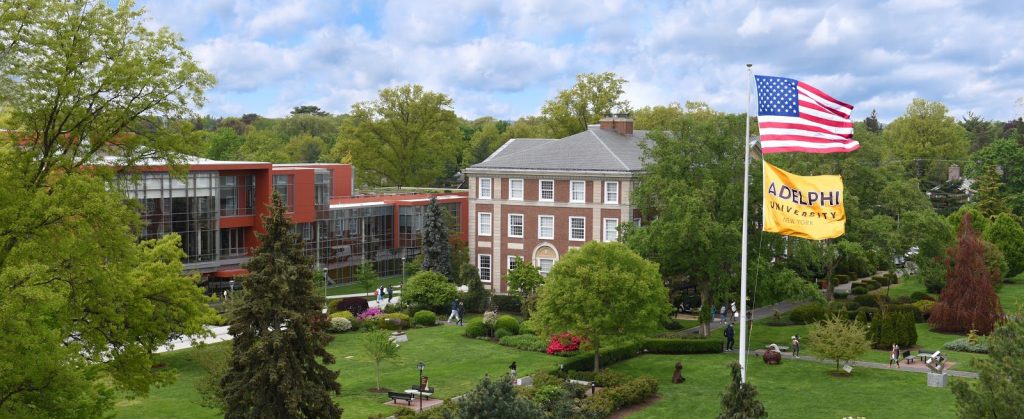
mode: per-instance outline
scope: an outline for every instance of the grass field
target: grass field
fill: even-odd
[[[430,384],[437,387],[437,397],[446,398],[468,392],[486,373],[493,376],[506,373],[508,365],[516,360],[520,375],[527,375],[533,371],[556,369],[560,358],[537,352],[527,352],[461,336],[462,328],[446,326],[408,330],[409,342],[401,345],[399,360],[382,364],[382,386],[400,391],[418,383],[417,361],[423,361],[426,366],[424,374],[430,377]],[[122,401],[116,406],[115,415],[125,418],[211,418],[221,416],[218,411],[198,406],[199,396],[193,385],[204,373],[192,359],[193,349],[161,355],[161,361],[180,372],[175,384],[153,390],[148,398]],[[382,405],[389,400],[385,395],[368,391],[376,384],[373,364],[360,353],[359,333],[338,334],[328,350],[337,357],[337,363],[330,368],[341,370],[342,395],[336,399],[345,410],[344,417],[364,418],[372,414],[394,412],[394,408]]]
[[[954,398],[949,388],[941,389],[927,387],[925,374],[862,368],[856,369],[850,377],[839,378],[830,376],[833,366],[812,362],[788,360],[779,365],[767,366],[760,359],[750,358],[748,362],[748,381],[757,386],[759,397],[771,418],[841,418],[845,417],[888,418],[955,418]],[[633,374],[644,374],[654,376],[660,381],[659,394],[661,398],[650,406],[627,417],[632,418],[713,418],[719,413],[721,396],[729,382],[729,364],[736,360],[735,355],[723,354],[719,355],[646,355],[612,366],[611,369]],[[675,362],[680,360],[684,363],[683,374],[686,379],[684,384],[672,384],[670,380]]]

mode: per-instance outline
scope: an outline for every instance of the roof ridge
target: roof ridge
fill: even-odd
[[[515,140],[540,141],[556,142],[561,140],[559,139],[553,139],[531,138],[511,138],[494,152],[484,160],[476,164],[489,162],[494,158],[499,156],[504,149]],[[533,149],[531,148],[533,147],[525,149],[500,157],[504,158],[510,156],[514,156]]]
[[[607,146],[593,130],[588,129],[588,131],[615,159],[622,167],[628,171],[630,168],[620,159],[618,155]]]

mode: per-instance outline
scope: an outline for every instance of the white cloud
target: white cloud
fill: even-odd
[[[831,17],[827,13],[816,25],[806,41],[806,45],[810,47],[819,47],[836,45],[848,37],[853,35],[857,30],[857,25],[851,17],[844,15],[837,17]]]

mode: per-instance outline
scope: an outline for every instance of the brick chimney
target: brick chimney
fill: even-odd
[[[612,130],[624,136],[632,136],[633,132],[633,121],[628,113],[608,115],[601,119],[599,122],[600,129],[605,130]]]

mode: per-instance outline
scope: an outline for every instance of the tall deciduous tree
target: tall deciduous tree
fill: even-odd
[[[601,346],[611,340],[643,336],[658,329],[661,320],[671,311],[667,289],[663,286],[657,265],[644,259],[621,243],[609,243],[589,242],[579,249],[570,251],[553,267],[540,291],[536,312],[533,317],[546,332],[569,332],[587,338],[594,349],[594,371],[599,370]]]
[[[971,225],[971,215],[964,215],[958,234],[958,243],[948,264],[947,283],[940,296],[940,300],[933,309],[929,322],[937,331],[964,333],[975,329],[982,334],[989,334],[992,330],[995,322],[1003,312],[991,281],[992,273],[986,265],[984,258],[984,246]]]
[[[143,397],[151,385],[173,381],[173,371],[156,368],[153,352],[173,337],[205,333],[202,323],[213,318],[194,276],[184,276],[179,236],[171,235],[152,241],[138,242],[139,216],[116,186],[113,167],[96,164],[102,155],[126,168],[147,157],[163,157],[175,164],[195,140],[186,127],[163,120],[192,117],[192,108],[203,104],[203,91],[214,83],[211,75],[200,69],[176,35],[165,29],[149,30],[131,1],[120,2],[114,9],[107,2],[12,0],[0,2],[0,102],[6,131],[0,132],[0,287],[0,417],[100,417],[113,405],[115,390]]]
[[[515,259],[515,269],[513,269],[507,274],[506,279],[508,283],[508,289],[518,294],[524,308],[524,313],[529,313],[533,311],[536,301],[536,292],[544,283],[544,277],[542,276],[538,267],[527,262],[517,256]]]
[[[732,379],[730,385],[723,394],[721,402],[722,408],[722,412],[718,415],[717,419],[756,419],[769,417],[762,403],[757,398],[757,391],[755,385],[748,383],[743,383],[741,378],[741,366],[737,363],[732,363],[730,367]]]
[[[446,165],[453,162],[461,136],[458,119],[452,108],[452,100],[444,94],[427,91],[418,85],[405,85],[382,89],[377,100],[354,104],[334,149],[334,155],[338,157],[351,153],[357,168],[364,173],[363,180],[372,185],[397,186],[429,186],[443,175]]]
[[[314,290],[312,262],[304,253],[298,238],[291,231],[280,196],[275,192],[269,215],[262,220],[267,233],[258,235],[261,243],[245,266],[250,272],[242,281],[243,289],[240,302],[228,312],[229,332],[233,337],[230,365],[221,382],[226,406],[225,417],[340,417],[342,410],[331,398],[331,393],[340,394],[341,386],[337,381],[338,373],[324,365],[334,363],[334,356],[325,349],[333,338],[327,331],[330,322],[321,312],[325,298]]]
[[[365,261],[360,264],[355,273],[355,277],[368,296],[370,291],[376,287],[379,282],[379,278],[374,268],[373,262]]]
[[[951,160],[966,159],[969,147],[969,143],[966,130],[956,122],[954,118],[948,114],[948,110],[941,102],[931,102],[921,99],[915,99],[907,108],[906,113],[889,124],[884,131],[884,136],[890,146],[889,150],[893,158],[906,162],[908,170],[916,177],[926,181],[926,185],[934,185],[946,181],[946,170]]]
[[[606,114],[614,111],[623,112],[628,111],[628,102],[621,98],[626,80],[611,72],[580,74],[576,76],[576,83],[568,89],[560,91],[555,98],[548,100],[542,108],[542,115],[546,117],[556,138],[568,136],[586,130],[588,124],[595,123]]]
[[[452,281],[453,277],[451,270],[451,252],[445,214],[436,201],[436,197],[434,197],[427,208],[425,216],[423,235],[423,260],[422,265],[423,269],[439,273]]]
[[[999,325],[989,337],[990,356],[976,361],[979,372],[979,380],[954,380],[951,384],[957,403],[958,416],[967,419],[983,418],[988,419],[1017,417],[1024,406],[1024,354],[1020,348],[1024,348],[1024,315],[1019,312],[1007,317],[1006,321]]]
[[[1002,276],[1007,277],[1012,277],[1024,271],[1024,230],[1018,218],[1010,214],[1004,213],[996,216],[992,223],[984,233],[983,236],[985,240],[997,246],[1002,252],[1006,260],[1009,270]]]

